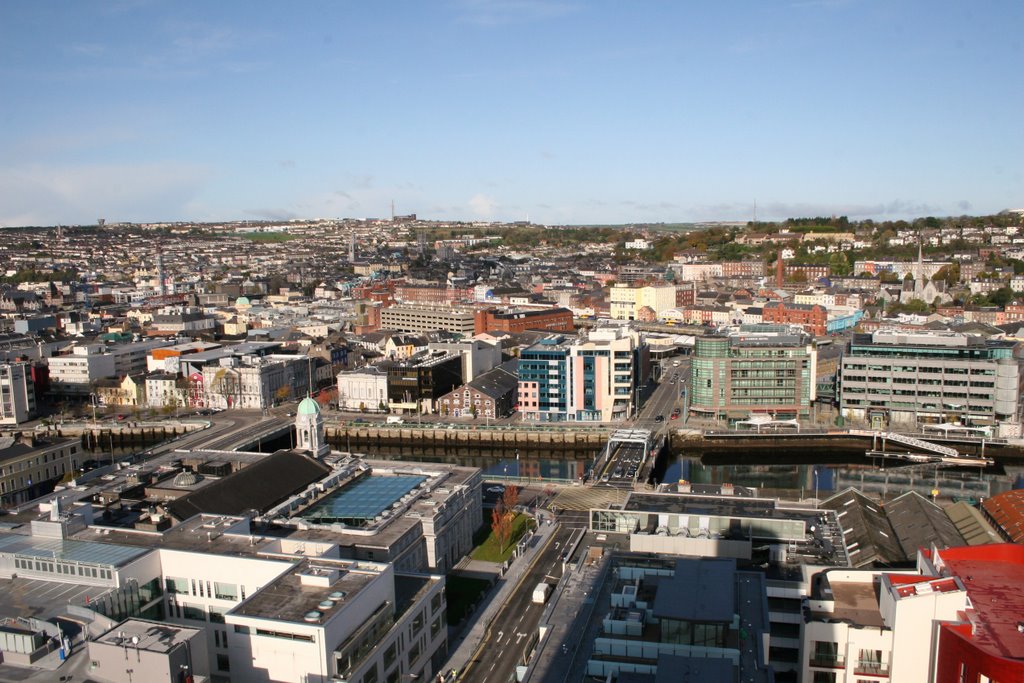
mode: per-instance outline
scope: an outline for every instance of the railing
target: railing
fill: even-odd
[[[845,659],[845,655],[812,654],[810,660],[810,666],[824,668],[836,668],[838,669],[846,667]]]
[[[854,669],[855,675],[864,675],[889,677],[889,668],[888,664],[874,661],[858,661]]]

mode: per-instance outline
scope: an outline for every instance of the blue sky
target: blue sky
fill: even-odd
[[[1013,0],[898,2],[883,0],[704,1],[440,0],[433,2],[154,2],[135,0],[36,2],[0,3],[0,225],[135,221],[388,216],[390,209],[436,219],[499,219],[557,223],[735,220],[764,219],[837,213],[858,219],[990,213],[1024,204],[1024,3]]]

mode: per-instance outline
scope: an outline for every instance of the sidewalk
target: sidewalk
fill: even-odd
[[[527,540],[527,548],[522,555],[516,558],[504,576],[500,577],[462,628],[460,633],[449,632],[449,658],[440,671],[446,673],[453,669],[461,673],[472,659],[497,613],[505,604],[510,596],[517,588],[539,552],[548,542],[557,526],[539,525],[537,531]]]

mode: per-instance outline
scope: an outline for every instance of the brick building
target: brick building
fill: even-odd
[[[781,302],[767,302],[762,309],[762,320],[766,323],[792,324],[802,326],[805,331],[814,336],[824,336],[827,332],[827,324],[828,314],[826,309],[820,305],[797,304]]]

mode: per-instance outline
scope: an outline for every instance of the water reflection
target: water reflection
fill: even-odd
[[[694,483],[730,483],[758,488],[770,496],[810,498],[816,494],[819,499],[850,487],[888,499],[912,490],[929,497],[936,491],[941,498],[980,500],[1013,488],[1021,473],[1019,468],[1005,468],[997,465],[989,468],[937,468],[932,465],[906,465],[864,457],[858,462],[835,463],[833,455],[822,452],[819,462],[806,462],[791,464],[729,464],[704,462],[699,458],[680,453],[671,457],[658,481],[673,484],[682,480]]]

